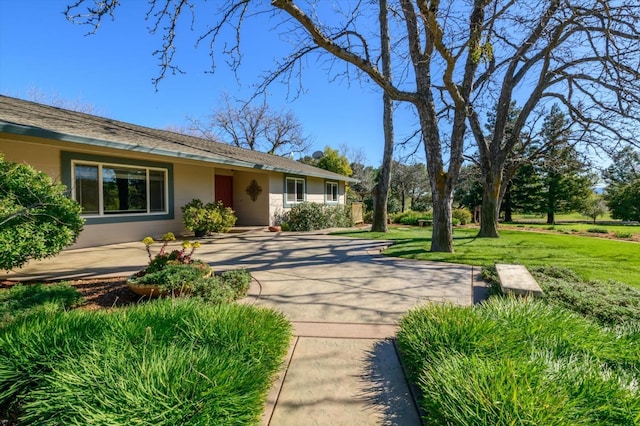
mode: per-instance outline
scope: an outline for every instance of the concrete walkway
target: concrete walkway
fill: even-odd
[[[420,417],[397,354],[394,337],[399,318],[414,306],[430,302],[447,302],[467,306],[483,295],[484,286],[478,277],[479,269],[470,266],[396,259],[379,255],[388,242],[351,239],[321,234],[275,233],[255,231],[201,240],[202,246],[197,252],[197,257],[211,263],[216,270],[248,268],[256,280],[244,302],[276,309],[284,313],[293,323],[295,336],[284,367],[270,394],[263,423],[269,425],[420,425]],[[142,243],[128,243],[89,249],[68,250],[52,259],[32,263],[7,279],[62,279],[129,275],[145,266],[147,259]]]

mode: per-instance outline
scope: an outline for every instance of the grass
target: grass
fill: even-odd
[[[0,329],[0,418],[13,417],[22,425],[69,424],[100,425],[253,424],[259,422],[272,378],[281,365],[290,340],[291,327],[282,314],[252,306],[229,304],[213,306],[194,299],[166,299],[111,311],[90,311],[78,310],[53,312],[41,310],[19,316]]]
[[[633,234],[640,234],[640,226],[634,225],[623,225],[616,222],[598,222],[594,225],[593,223],[572,222],[558,223],[551,225],[544,223],[516,222],[504,225],[506,226],[534,228],[555,230],[560,232],[564,231],[577,232],[589,232],[590,229],[601,229],[607,232],[619,232]]]
[[[540,301],[495,297],[476,307],[462,307],[432,304],[412,311],[402,319],[398,336],[398,345],[413,381],[418,384],[422,392],[421,406],[427,414],[428,424],[485,425],[591,425],[637,425],[640,421],[640,397],[638,387],[640,379],[640,328],[638,324],[606,328],[559,307]]]
[[[610,279],[640,288],[640,245],[630,242],[552,233],[540,233],[509,230],[501,230],[499,239],[476,238],[477,228],[454,228],[454,245],[455,253],[432,253],[428,251],[431,243],[431,228],[406,228],[392,227],[388,233],[356,232],[339,234],[359,238],[394,240],[394,244],[385,251],[385,255],[416,259],[489,266],[499,263],[512,263],[523,264],[529,268],[543,266],[552,266],[570,269],[584,279],[605,281]]]
[[[74,288],[64,283],[60,283],[47,286],[39,284],[27,285],[17,284],[6,290],[0,292],[0,327],[20,316],[26,315],[38,310],[43,310],[51,312],[62,311],[72,307],[81,301],[81,294]]]
[[[554,218],[556,222],[592,222],[592,219],[580,214],[576,212],[570,213],[556,214]],[[543,223],[546,222],[546,214],[513,214],[512,217],[514,221],[519,222],[517,221],[535,222],[539,222]],[[597,222],[604,221],[610,221],[615,220],[611,218],[608,212],[606,214],[597,218]]]

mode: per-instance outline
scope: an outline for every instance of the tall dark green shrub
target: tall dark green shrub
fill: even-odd
[[[55,255],[66,247],[75,242],[83,227],[84,220],[80,217],[81,207],[77,202],[66,196],[66,186],[53,181],[47,174],[38,171],[27,165],[8,162],[0,154],[0,269],[7,270],[21,267],[31,259],[41,259]]]

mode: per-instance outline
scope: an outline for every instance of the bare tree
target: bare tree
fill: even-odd
[[[560,102],[571,119],[573,131],[579,134],[581,139],[600,147],[623,142],[638,143],[633,131],[640,119],[640,75],[639,71],[640,43],[640,4],[634,0],[540,0],[531,2],[496,1],[486,2],[490,17],[485,20],[483,33],[491,52],[482,71],[478,74],[475,85],[477,99],[469,112],[469,121],[479,152],[484,182],[481,229],[479,236],[498,237],[497,220],[501,201],[510,179],[505,169],[527,123],[545,101]],[[494,133],[488,138],[482,134],[480,110],[482,97],[496,102]],[[515,117],[511,117],[510,104],[517,96],[523,105]]]
[[[478,148],[484,183],[481,236],[498,236],[497,221],[499,205],[507,183],[504,179],[505,166],[531,114],[547,100],[559,101],[579,128],[594,141],[633,140],[633,126],[640,118],[639,32],[640,4],[635,0],[533,0],[526,2],[511,0],[396,0],[388,5],[393,76],[381,69],[382,52],[379,29],[372,25],[374,2],[336,2],[333,9],[322,1],[273,0],[269,3],[252,0],[228,0],[221,5],[217,22],[199,37],[199,41],[208,40],[215,58],[213,46],[223,45],[233,69],[241,64],[240,39],[243,24],[261,11],[270,13],[275,26],[294,46],[292,52],[275,65],[258,88],[258,93],[277,81],[295,82],[309,55],[327,55],[325,64],[335,78],[362,78],[374,83],[392,100],[410,103],[416,111],[426,156],[433,202],[433,221],[432,251],[453,251],[451,223],[452,193],[462,164],[465,141],[469,128]],[[164,44],[157,52],[161,71],[156,83],[169,71],[175,71],[172,59],[179,15],[187,9],[195,20],[195,2],[188,0],[150,0],[153,31],[164,29]],[[104,17],[111,17],[119,2],[94,0],[87,14],[78,13],[80,6],[91,0],[76,0],[67,10],[68,19],[98,27]],[[505,133],[511,102],[517,99],[523,104],[510,134]],[[489,138],[483,134],[484,113],[496,107],[495,130]],[[228,27],[236,29],[232,40],[220,41]]]
[[[88,103],[84,101],[79,97],[72,99],[65,98],[57,92],[48,92],[33,86],[28,89],[26,98],[31,101],[39,103],[82,113],[96,115],[103,115],[105,114],[101,111],[93,104]]]
[[[239,103],[240,106],[235,106],[229,96],[225,94],[222,98],[223,105],[203,120],[190,118],[190,133],[213,141],[222,142],[248,149],[280,155],[296,152],[304,152],[310,147],[309,138],[304,135],[302,125],[295,115],[290,110],[279,113],[272,111],[265,101],[255,107],[249,103]]]

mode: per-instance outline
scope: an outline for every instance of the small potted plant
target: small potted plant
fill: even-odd
[[[181,249],[167,251],[168,243],[175,240],[174,234],[169,232],[162,237],[162,244],[158,252],[154,257],[151,251],[151,246],[156,242],[153,238],[147,237],[143,240],[149,259],[147,267],[130,278],[127,283],[130,289],[140,296],[156,296],[170,294],[175,295],[189,291],[192,284],[202,278],[211,276],[213,272],[212,268],[206,263],[193,258],[194,251],[200,247],[200,243],[185,241],[181,244]]]
[[[186,229],[193,231],[196,237],[202,237],[212,232],[227,232],[230,228],[234,226],[237,219],[232,209],[225,207],[221,202],[204,204],[200,199],[194,199],[182,207],[183,221]]]

